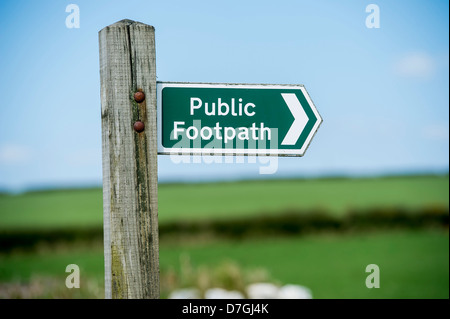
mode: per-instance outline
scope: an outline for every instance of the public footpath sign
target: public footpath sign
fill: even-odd
[[[153,26],[130,20],[124,19],[102,29],[99,34],[100,82],[102,137],[103,199],[105,277],[105,297],[116,299],[143,299],[160,297],[158,200],[158,154],[181,155],[215,155],[302,156],[322,121],[320,116],[303,85],[268,85],[156,82],[155,30]]]
[[[321,123],[322,119],[303,85],[232,84],[157,82],[158,154],[215,155],[262,155],[285,156],[303,156],[311,140]]]

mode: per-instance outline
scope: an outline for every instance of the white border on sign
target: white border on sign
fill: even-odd
[[[157,142],[159,155],[194,155],[198,156],[207,155],[225,155],[244,156],[249,155],[272,156],[303,156],[312,139],[322,122],[322,118],[318,112],[309,95],[303,85],[288,85],[266,84],[238,84],[216,83],[172,82],[157,82]],[[256,89],[300,89],[304,95],[311,108],[318,120],[316,122],[301,149],[265,149],[261,150],[255,149],[239,149],[213,148],[167,148],[162,145],[162,90],[167,87],[172,87],[211,88],[233,88]]]

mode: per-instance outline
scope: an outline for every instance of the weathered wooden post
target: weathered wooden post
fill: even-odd
[[[105,265],[105,298],[159,298],[159,248],[158,225],[157,176],[156,84],[156,73],[154,27],[130,20],[123,20],[102,29],[99,33],[101,92],[102,143],[103,151],[103,190]]]

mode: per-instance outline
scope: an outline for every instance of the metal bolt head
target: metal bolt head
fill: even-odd
[[[140,121],[136,121],[134,124],[134,130],[139,133],[143,132],[145,128],[145,127],[144,123]]]
[[[134,98],[137,103],[140,103],[144,101],[145,99],[145,95],[144,93],[139,91],[134,94]]]

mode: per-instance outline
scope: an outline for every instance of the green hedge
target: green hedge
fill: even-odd
[[[273,214],[261,215],[259,217],[239,218],[223,220],[195,221],[179,221],[160,225],[160,237],[209,235],[234,238],[241,238],[249,236],[284,235],[296,235],[324,231],[344,231],[386,228],[419,228],[436,226],[441,227],[449,227],[449,213],[448,208],[436,207],[423,209],[417,212],[413,212],[398,208],[373,209],[366,211],[352,211],[343,218],[335,217],[320,211],[301,212],[297,211],[286,211],[277,215]]]
[[[159,225],[160,240],[171,238],[179,239],[186,238],[199,238],[207,236],[240,239],[247,237],[251,237],[275,235],[297,235],[327,231],[337,232],[356,231],[372,229],[401,228],[448,227],[449,223],[449,212],[448,207],[430,207],[414,212],[399,208],[383,208],[360,211],[351,211],[344,217],[340,218],[331,216],[322,211],[314,211],[306,212],[293,210],[274,214],[261,215],[257,217],[251,217],[227,219],[166,222]],[[72,242],[77,241],[98,241],[103,239],[103,228],[72,228],[53,230],[13,230],[0,232],[0,251],[6,252],[16,248],[27,249],[33,248],[40,243]]]

